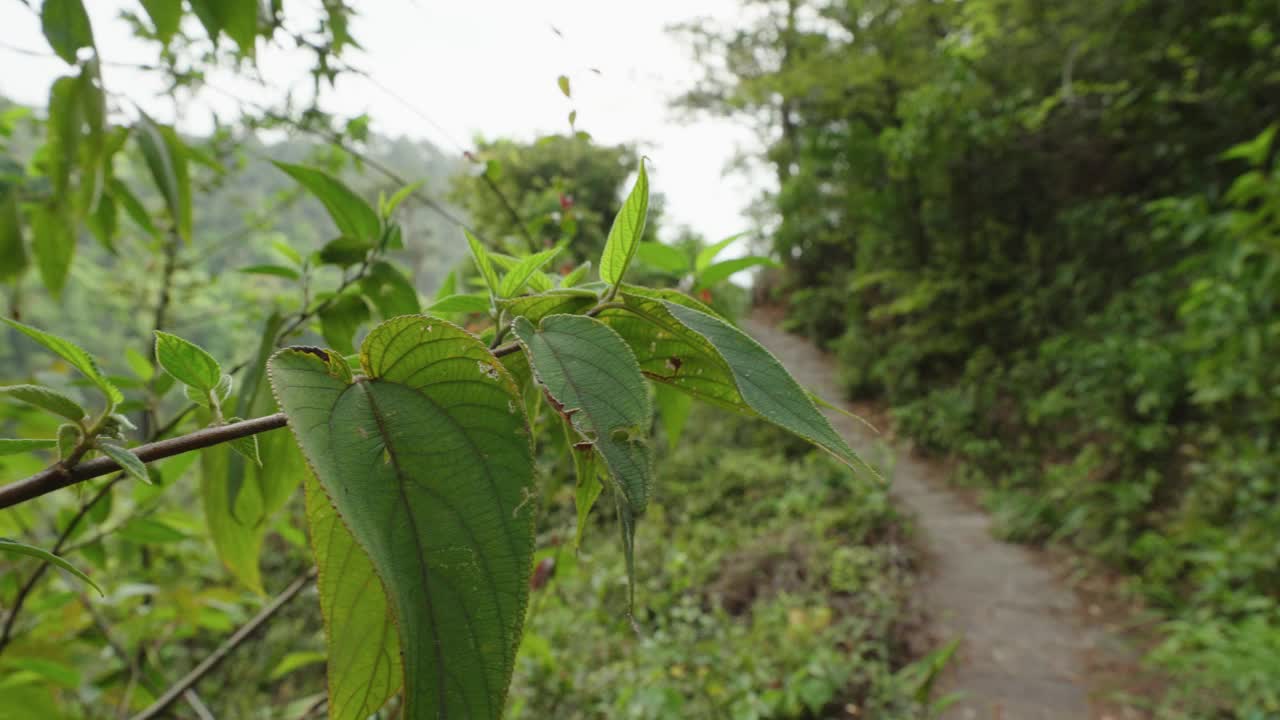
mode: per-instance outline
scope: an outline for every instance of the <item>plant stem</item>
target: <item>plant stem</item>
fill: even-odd
[[[205,428],[186,435],[150,443],[130,450],[145,463],[204,448],[283,427],[288,423],[284,412],[271,415],[229,424]],[[7,508],[71,485],[122,469],[115,461],[104,456],[73,466],[59,463],[37,474],[0,488],[0,509]]]
[[[366,256],[357,270],[349,276],[345,277],[334,292],[314,307],[309,309],[305,307],[300,311],[294,319],[277,334],[276,343],[277,344],[304,325],[308,320],[324,311],[336,301],[347,288],[359,281],[366,275],[374,258],[374,252]]]
[[[190,672],[170,688],[148,708],[134,716],[131,720],[149,720],[162,716],[169,707],[219,664],[234,650],[272,617],[278,611],[300,593],[316,576],[314,569],[295,580],[278,595],[253,618],[242,626]]]

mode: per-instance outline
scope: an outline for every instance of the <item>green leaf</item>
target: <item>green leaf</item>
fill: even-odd
[[[560,75],[557,79],[557,84],[563,95],[567,98],[571,98],[571,94],[570,79],[564,75]]]
[[[279,277],[294,280],[300,279],[300,274],[296,269],[286,266],[270,264],[257,264],[237,269],[239,273],[249,274],[266,275]]]
[[[571,288],[582,282],[587,276],[592,266],[591,261],[586,261],[579,265],[562,278],[560,283],[560,287],[565,288]]]
[[[188,385],[184,385],[184,394],[188,400],[202,407],[212,409],[213,405],[209,397],[210,391],[205,390]],[[220,378],[217,385],[213,388],[212,393],[220,404],[228,398],[232,390],[233,380],[230,375],[223,373]],[[164,377],[172,377],[170,374]]]
[[[378,261],[370,265],[366,274],[360,281],[360,288],[365,297],[371,301],[383,319],[388,319],[401,315],[415,314],[421,311],[417,290],[409,280],[393,265],[385,261]]]
[[[590,513],[603,489],[603,485],[600,481],[599,454],[590,443],[581,443],[577,435],[577,431],[573,429],[568,421],[564,420],[561,424],[566,434],[566,440],[573,458],[576,479],[575,492],[576,525],[574,543],[575,550],[580,548]]]
[[[702,270],[697,277],[697,283],[699,287],[709,287],[727,279],[734,274],[743,270],[758,266],[778,267],[777,263],[770,258],[759,256],[747,256],[728,260],[713,264]]]
[[[160,367],[179,381],[197,390],[208,392],[217,388],[222,379],[222,371],[218,362],[206,351],[197,345],[175,335],[161,331],[155,331],[155,356]]]
[[[257,32],[258,6],[258,0],[218,0],[212,3],[214,10],[219,15],[219,22],[223,30],[239,47],[242,53],[246,55],[252,55],[255,49],[254,45]]]
[[[105,596],[101,588],[97,585],[84,573],[62,558],[42,549],[7,538],[0,538],[0,553],[23,555],[36,558],[56,566],[68,572],[97,590],[101,595]]]
[[[641,242],[637,252],[638,258],[643,262],[657,268],[673,274],[680,274],[689,271],[689,262],[687,257],[677,248],[658,242]]]
[[[424,316],[404,316],[382,323],[369,334],[360,352],[364,375],[354,383],[344,362],[325,352],[291,348],[276,353],[268,365],[272,386],[319,481],[357,542],[366,550],[386,589],[397,623],[404,661],[406,719],[451,717],[498,718],[502,713],[526,606],[533,545],[533,467],[529,432],[516,386],[500,363],[477,338],[444,321]]]
[[[0,181],[0,282],[18,276],[26,269],[28,262],[23,234],[22,221],[17,198],[17,188],[13,185]]]
[[[113,197],[108,194],[103,194],[98,200],[97,209],[86,220],[87,227],[103,248],[114,255],[117,251],[114,245],[114,239],[118,230],[118,217],[117,206]]]
[[[7,395],[17,400],[55,413],[78,423],[88,414],[76,401],[57,391],[47,387],[25,384],[0,387],[0,395]]]
[[[53,184],[54,196],[50,206],[65,209],[70,207],[70,182],[73,169],[79,158],[79,142],[82,134],[84,105],[80,96],[84,89],[84,84],[78,76],[59,77],[50,87],[47,109],[47,149],[49,164],[48,174]]]
[[[559,314],[579,314],[593,307],[599,300],[594,292],[577,289],[556,291],[501,301],[499,306],[511,315],[524,317],[535,323],[548,315]]]
[[[290,245],[285,237],[275,237],[270,242],[271,248],[282,257],[290,262],[295,266],[300,267],[304,265],[304,259],[301,253]]]
[[[321,264],[333,265],[345,268],[361,263],[367,256],[372,248],[367,242],[347,236],[341,236],[326,243],[317,253]]]
[[[275,166],[289,175],[322,203],[342,235],[367,247],[372,247],[380,235],[381,223],[375,210],[359,196],[339,180],[319,170],[303,166],[274,161]]]
[[[1252,139],[1236,145],[1221,153],[1220,157],[1224,159],[1242,159],[1248,161],[1249,165],[1255,167],[1261,167],[1265,161],[1268,153],[1271,148],[1280,125],[1271,125]]]
[[[151,19],[158,39],[167,46],[179,29],[183,11],[181,0],[139,0]]]
[[[262,392],[267,360],[275,348],[276,339],[284,322],[279,312],[273,312],[265,321],[259,337],[259,343],[253,360],[244,367],[242,388],[237,397],[235,407],[235,417],[246,417],[254,415],[256,410],[265,413],[275,411],[274,401],[269,400],[269,393]],[[233,513],[246,473],[243,464],[232,462],[229,475],[226,479],[227,500],[226,507]],[[254,457],[248,457],[244,451],[249,448],[232,448],[241,456],[254,462],[257,467],[262,468],[260,444],[254,435]]]
[[[75,236],[71,224],[74,220],[66,214],[44,204],[32,205],[31,222],[33,239],[32,246],[43,283],[55,296],[60,294],[65,284],[74,255],[75,247]]]
[[[149,214],[133,192],[124,183],[112,177],[108,182],[108,192],[125,210],[130,219],[149,235],[156,236],[158,232]]]
[[[486,286],[492,296],[500,296],[498,277],[489,254],[480,241],[471,233],[464,229],[473,260]]]
[[[191,8],[206,31],[216,50],[220,35],[222,30],[221,23],[215,9],[216,0],[189,0]]]
[[[556,289],[556,283],[550,275],[541,271],[535,271],[529,277],[527,283],[529,290],[535,293],[547,292]]]
[[[242,53],[246,55],[252,55],[255,47],[253,43],[257,28],[258,0],[191,0],[191,6],[216,46],[219,33],[224,32],[239,46]]]
[[[521,258],[503,253],[497,252],[489,252],[489,256],[495,267],[505,271],[509,271],[521,262]]]
[[[262,467],[263,464],[259,452],[259,448],[256,434],[244,437],[238,438],[232,440],[227,443],[231,448],[235,452],[258,467]],[[228,423],[234,423],[243,421],[243,418],[237,417],[233,417],[228,420]]]
[[[268,680],[276,681],[301,668],[325,662],[326,656],[325,652],[309,651],[288,653],[271,671]],[[329,717],[336,717],[330,707]]]
[[[729,320],[708,305],[683,292],[672,289],[655,289],[629,285],[624,284],[622,288],[623,292],[630,295],[670,302],[694,309],[718,318],[729,323]]]
[[[624,303],[634,310],[606,310],[599,317],[623,336],[634,351],[646,376],[712,403],[757,415],[823,448],[851,466],[867,467],[817,409],[807,393],[769,352],[746,334],[711,314],[668,300],[649,298],[623,293]]]
[[[83,349],[71,342],[8,318],[0,317],[1,321],[18,330],[61,357],[92,381],[107,397],[111,406],[121,403],[124,399],[122,393],[100,372],[94,359]]]
[[[654,388],[654,398],[670,451],[674,451],[682,434],[692,407],[693,399],[690,395],[679,392],[669,386],[655,383]]]
[[[317,584],[325,631],[328,662],[328,715],[333,720],[366,720],[385,704],[403,686],[403,671],[396,625],[389,612],[386,592],[368,556],[351,535],[313,475],[308,472],[305,482],[306,515],[318,577]]]
[[[383,218],[390,218],[400,204],[423,185],[423,181],[418,181],[403,187],[393,194],[387,202],[381,204],[380,210]]]
[[[167,523],[147,517],[135,517],[118,530],[119,536],[133,542],[146,545],[179,542],[188,538],[187,534]]]
[[[189,155],[185,145],[173,128],[158,124],[143,112],[140,119],[134,126],[135,136],[149,171],[164,201],[175,230],[184,241],[191,242],[192,212],[188,159]]]
[[[438,300],[448,297],[457,293],[457,274],[456,270],[451,270],[446,276],[437,290],[434,298]]]
[[[103,454],[117,462],[126,473],[136,479],[148,484],[152,482],[145,465],[135,454],[127,449],[115,444],[99,441],[96,446]]]
[[[81,0],[44,0],[40,10],[42,30],[54,52],[67,63],[76,65],[78,49],[93,46],[94,40],[90,21]]]
[[[620,518],[630,586],[629,608],[634,606],[634,518],[646,508],[651,481],[652,459],[647,437],[653,419],[647,386],[634,356],[618,333],[593,318],[577,315],[553,315],[542,319],[537,329],[525,318],[516,318],[512,329],[529,357],[536,378],[563,417],[568,418],[577,434],[577,443],[586,443],[597,449],[608,471]]]
[[[532,275],[547,263],[554,259],[561,251],[562,247],[555,247],[520,259],[507,273],[500,281],[498,293],[500,297],[513,297],[521,292]]]
[[[747,232],[742,232],[730,236],[716,243],[701,250],[696,257],[694,266],[695,272],[700,273],[710,265],[718,254],[734,242],[748,234]]]
[[[33,450],[46,449],[56,446],[56,441],[48,439],[18,439],[0,438],[0,456],[4,456],[25,453]]]
[[[487,295],[473,294],[461,294],[459,295],[452,295],[439,299],[428,308],[431,313],[484,313],[490,309],[490,301]]]
[[[611,226],[600,263],[600,275],[603,280],[612,285],[620,284],[631,261],[636,252],[644,232],[649,200],[649,185],[643,158],[639,166],[639,172],[637,180]]]
[[[69,457],[75,448],[78,447],[84,436],[84,432],[78,424],[69,424],[61,424],[58,429],[57,444],[60,460],[64,460]]]
[[[345,355],[354,352],[354,337],[360,326],[369,321],[371,316],[368,306],[359,294],[348,292],[340,296],[319,312],[322,334],[330,345]]]
[[[252,465],[236,454],[225,444],[201,451],[201,480],[200,493],[210,534],[221,561],[237,580],[256,593],[263,594],[259,563],[263,541],[269,525],[267,519],[286,503],[305,473],[305,465],[296,444],[284,428],[257,435],[262,468]],[[262,403],[253,409],[271,412],[273,405],[268,394],[263,394]],[[229,486],[234,480],[241,486],[233,498]]]
[[[16,670],[29,672],[49,681],[60,687],[72,691],[77,691],[80,687],[83,680],[81,674],[73,667],[55,661],[42,658],[24,657],[9,657],[4,661],[7,666]],[[14,717],[39,717],[39,715],[24,715],[19,711]]]

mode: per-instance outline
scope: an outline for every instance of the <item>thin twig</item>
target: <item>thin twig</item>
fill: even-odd
[[[145,463],[200,449],[283,427],[288,423],[284,412],[224,425],[209,427],[184,435],[131,448],[131,452]],[[4,509],[86,480],[120,470],[120,466],[109,457],[101,457],[70,467],[59,463],[35,475],[0,488],[0,509]]]
[[[233,651],[272,617],[278,611],[302,591],[315,577],[316,571],[312,570],[296,579],[253,618],[242,626],[190,672],[170,688],[148,708],[134,716],[131,720],[149,720],[160,716],[178,699],[218,665]]]
[[[277,345],[309,320],[323,312],[335,302],[349,287],[362,280],[367,274],[372,264],[374,254],[370,253],[365,257],[357,271],[344,279],[331,295],[311,309],[303,308],[289,324],[281,329],[277,334],[275,342]]]
[[[486,168],[485,172],[481,173],[480,177],[499,200],[515,225],[518,231],[525,240],[531,253],[537,253],[539,249],[537,242],[531,234],[517,211],[510,201],[496,183],[489,175]]]
[[[98,611],[85,592],[79,591],[77,596],[81,604],[89,615],[95,626],[115,655],[153,696],[159,691],[155,684],[143,673],[142,669],[111,630],[106,620]],[[200,720],[216,720],[210,710],[194,690],[189,689],[183,694],[183,698],[193,710]],[[122,703],[122,708],[127,708],[127,703]],[[122,709],[121,716],[125,715]]]

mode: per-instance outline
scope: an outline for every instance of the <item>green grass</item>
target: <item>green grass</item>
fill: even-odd
[[[610,498],[601,497],[579,553],[573,551],[572,487],[568,484],[547,503],[538,558],[555,564],[555,576],[534,594],[511,697],[511,718],[809,718],[846,716],[855,709],[862,717],[903,718],[923,716],[912,697],[925,680],[918,666],[905,672],[906,595],[913,562],[908,530],[884,493],[867,478],[854,477],[836,461],[758,422],[696,410],[676,451],[659,454],[655,499],[639,526],[637,558],[639,583],[635,627],[626,618],[626,578]],[[552,477],[571,477],[568,467],[551,467]]]

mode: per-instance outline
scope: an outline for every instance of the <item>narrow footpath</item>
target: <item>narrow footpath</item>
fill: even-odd
[[[940,643],[959,636],[961,644],[942,681],[941,693],[962,692],[965,698],[948,710],[944,717],[965,720],[1115,720],[1142,716],[1116,709],[1091,683],[1098,657],[1116,653],[1120,643],[1088,623],[1076,593],[1059,578],[1039,552],[994,539],[990,531],[991,519],[947,488],[944,466],[889,447],[871,429],[844,415],[828,413],[837,430],[873,465],[886,469],[895,501],[916,518],[919,538],[927,559],[919,585],[920,601],[928,618],[930,636]],[[834,403],[841,398],[834,362],[805,339],[781,332],[759,313],[744,321],[743,328],[775,354],[801,383]]]

